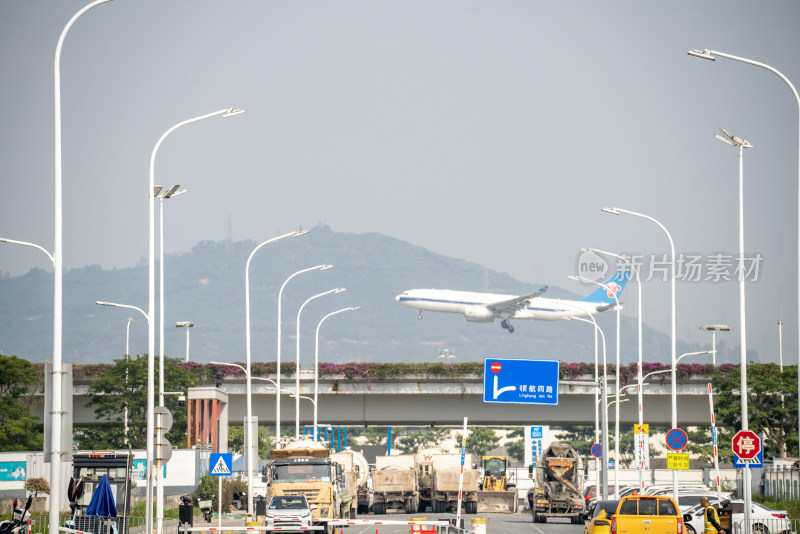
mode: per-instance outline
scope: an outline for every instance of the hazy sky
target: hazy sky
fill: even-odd
[[[590,291],[565,277],[575,273],[581,246],[650,256],[670,251],[663,231],[644,219],[600,213],[603,206],[616,206],[654,216],[671,231],[678,253],[703,267],[699,281],[678,282],[678,335],[687,342],[711,342],[699,325],[728,322],[735,330],[722,336],[730,346],[738,344],[738,284],[705,280],[711,263],[738,252],[738,163],[737,150],[713,138],[720,126],[755,145],[745,153],[745,249],[762,260],[747,293],[748,345],[765,360],[778,361],[778,319],[784,319],[784,360],[797,363],[797,185],[798,113],[788,86],[766,70],[723,59],[711,62],[687,56],[689,48],[710,48],[768,63],[800,85],[800,5],[795,1],[747,2],[571,2],[438,0],[398,1],[115,0],[90,10],[69,31],[62,54],[64,261],[66,269],[94,264],[107,268],[132,266],[147,256],[149,157],[158,138],[175,123],[227,107],[245,107],[246,115],[200,122],[175,131],[162,145],[156,161],[156,184],[180,184],[190,191],[166,204],[166,252],[187,251],[200,240],[262,239],[322,222],[339,232],[378,232],[503,272],[533,285],[548,283],[586,294]],[[0,3],[0,99],[4,104],[0,150],[0,235],[53,248],[53,57],[60,31],[85,0],[7,0]],[[652,280],[643,284],[646,323],[669,332],[669,283]],[[46,257],[33,249],[1,245],[0,272],[18,276],[34,267],[52,269]],[[635,316],[635,291],[627,292],[626,315]]]

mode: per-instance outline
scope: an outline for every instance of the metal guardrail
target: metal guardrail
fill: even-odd
[[[768,519],[751,519],[752,530],[752,534],[798,534],[798,528],[800,528],[800,520],[781,519],[777,518],[773,519]],[[745,534],[744,523],[743,519],[732,524],[732,534]]]

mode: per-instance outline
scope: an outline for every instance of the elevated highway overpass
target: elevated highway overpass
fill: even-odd
[[[483,403],[483,385],[481,376],[471,375],[462,377],[431,377],[405,376],[386,380],[324,376],[319,379],[318,423],[340,426],[390,426],[461,425],[467,416],[471,425],[501,426],[548,425],[594,425],[594,389],[586,386],[559,384],[559,405],[548,406]],[[710,377],[698,377],[696,381],[679,383],[677,389],[678,421],[680,426],[708,425],[710,420],[707,387]],[[644,389],[644,422],[655,425],[671,425],[670,382],[663,384],[647,384]],[[246,385],[243,378],[227,378],[204,386],[215,386],[228,396],[228,420],[231,425],[241,424],[246,414]],[[253,412],[261,424],[275,424],[275,398],[274,387],[266,382],[255,379],[252,383]],[[92,409],[86,406],[88,385],[76,384],[73,399],[75,425],[90,425],[98,421]],[[636,388],[629,388],[628,400],[620,405],[620,423],[625,425],[638,423]],[[281,398],[281,425],[290,425],[295,423],[295,399],[284,393]],[[300,395],[313,397],[313,374],[301,370]],[[313,423],[313,404],[301,399],[301,426]],[[295,391],[295,377],[282,377],[281,388]],[[609,395],[614,387],[613,378],[609,378]],[[614,408],[612,404],[608,420],[613,422]],[[590,380],[589,376],[577,380]]]

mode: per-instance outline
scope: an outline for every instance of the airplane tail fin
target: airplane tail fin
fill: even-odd
[[[580,300],[586,302],[612,304],[616,304],[615,295],[617,299],[621,299],[622,292],[631,275],[631,270],[619,270],[614,273],[614,276],[607,281],[599,288],[591,294]]]

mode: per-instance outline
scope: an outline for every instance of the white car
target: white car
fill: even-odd
[[[316,508],[316,505],[309,506],[304,495],[284,495],[272,497],[267,507],[266,514],[267,527],[281,527],[282,532],[297,528],[303,527],[307,528],[312,526],[312,510]]]
[[[788,513],[783,510],[774,510],[757,503],[752,503],[751,516],[752,530],[753,534],[791,534],[791,524],[788,518]],[[726,534],[735,534],[734,526],[738,525],[739,533],[744,520],[744,502],[740,500],[729,500],[723,499],[723,506],[731,508],[731,532],[726,530]],[[703,509],[699,504],[684,511],[684,515],[690,515],[692,520],[686,524],[688,534],[702,534],[704,529]],[[716,499],[712,499],[711,504],[716,505]]]

